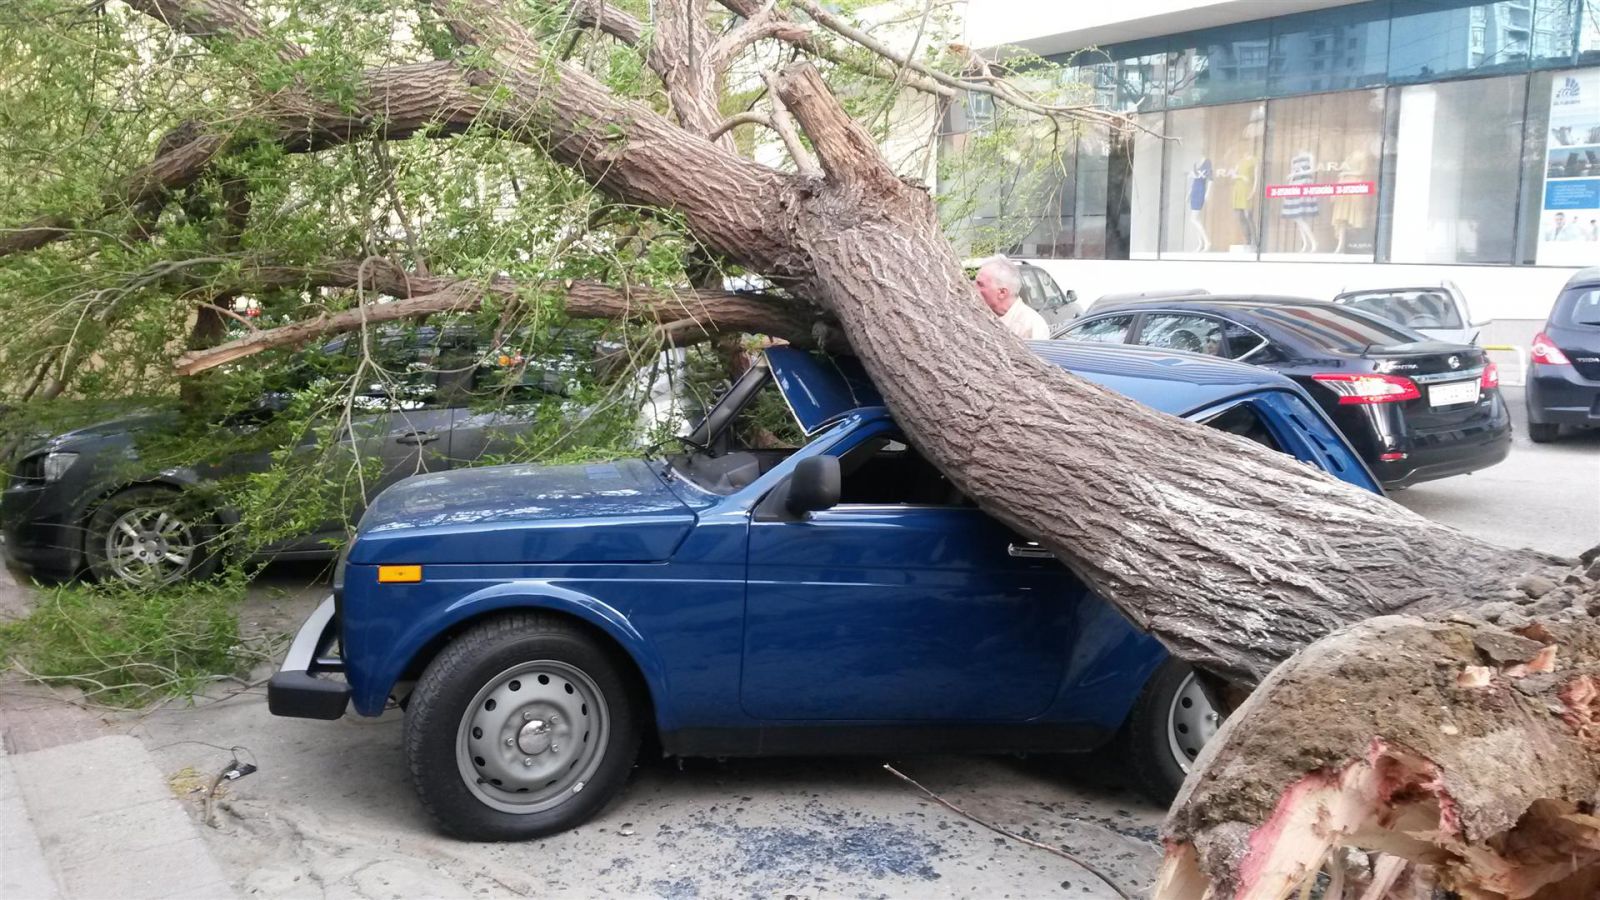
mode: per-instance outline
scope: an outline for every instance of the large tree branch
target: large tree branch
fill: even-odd
[[[295,62],[305,57],[304,49],[271,36],[251,12],[230,0],[124,0],[130,8],[159,20],[175,31],[207,43],[225,42],[229,43],[252,42],[269,47],[281,62]]]
[[[812,34],[808,26],[791,21],[776,8],[776,0],[767,0],[767,3],[718,40],[707,53],[707,65],[715,72],[724,72],[732,61],[743,51],[760,40],[776,38],[792,43],[805,41]]]
[[[797,172],[803,177],[809,178],[822,177],[823,171],[816,159],[804,146],[794,126],[794,122],[779,92],[776,76],[770,72],[763,72],[763,78],[768,87],[772,112],[767,124],[778,134],[795,165]]]
[[[491,297],[512,305],[529,293],[561,294],[566,315],[575,318],[612,319],[668,325],[674,343],[692,343],[727,333],[763,333],[802,346],[815,346],[822,318],[805,304],[773,295],[701,290],[667,290],[637,286],[619,287],[588,281],[527,283],[505,278],[482,281],[410,272],[386,260],[338,261],[312,266],[258,265],[241,268],[230,291],[323,287],[360,289],[362,293],[399,298],[385,302],[371,302],[286,325],[257,331],[215,347],[186,353],[177,360],[177,373],[187,376],[269,350],[302,346],[316,339],[369,326],[430,315],[475,312]]]
[[[597,29],[631,46],[637,46],[643,39],[645,25],[632,16],[600,0],[576,0],[572,7],[575,22],[582,27]]]
[[[815,149],[825,175],[831,182],[865,184],[875,180],[896,182],[897,178],[879,152],[873,138],[862,129],[835,100],[815,67],[807,63],[795,63],[768,81],[775,95],[775,110],[786,107],[793,113]]]

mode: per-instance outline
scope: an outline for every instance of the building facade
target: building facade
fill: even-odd
[[[1111,10],[1051,12],[1018,0],[972,0],[968,38],[979,47],[1023,46],[1064,67],[1055,75],[1102,105],[1135,115],[1140,130],[1127,134],[1085,132],[1060,153],[1053,176],[1020,192],[993,191],[972,213],[973,224],[1010,221],[1010,254],[1038,261],[1087,300],[1112,292],[1189,287],[1327,297],[1343,289],[1456,281],[1480,318],[1541,320],[1574,268],[1600,264],[1600,8],[1596,0],[1331,0],[1189,0],[1128,0]],[[967,105],[947,117],[945,143],[983,125],[982,109]]]

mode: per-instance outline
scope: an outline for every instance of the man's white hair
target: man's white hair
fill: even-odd
[[[991,279],[999,279],[999,286],[1005,287],[1012,296],[1019,296],[1022,288],[1022,279],[1019,266],[1009,259],[1000,258],[991,260],[983,265],[979,271],[989,271]]]

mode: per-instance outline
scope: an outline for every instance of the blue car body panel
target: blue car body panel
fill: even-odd
[[[1017,557],[1010,546],[1021,539],[973,507],[847,504],[799,520],[763,520],[756,505],[806,457],[845,452],[896,427],[858,364],[782,348],[767,351],[768,365],[811,440],[747,485],[727,495],[711,493],[676,475],[666,462],[627,462],[556,468],[505,466],[410,478],[380,495],[364,518],[336,588],[344,669],[358,713],[378,715],[398,682],[413,676],[443,638],[467,621],[508,609],[551,609],[581,620],[611,638],[635,663],[649,694],[663,745],[670,753],[762,753],[796,745],[777,739],[788,729],[898,729],[925,724],[974,736],[973,749],[1018,749],[1028,742],[988,737],[1011,725],[1051,736],[1036,749],[1090,747],[1116,731],[1165,651],[1054,561]],[[1202,420],[1248,402],[1284,450],[1368,490],[1379,490],[1371,474],[1298,386],[1270,371],[1203,356],[1039,341],[1033,349],[1050,362],[1165,412]],[[378,564],[422,564],[419,584],[378,584]]]

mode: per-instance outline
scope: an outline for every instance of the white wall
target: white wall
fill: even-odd
[[[1330,263],[1151,260],[1029,260],[1050,272],[1063,289],[1073,289],[1085,305],[1106,294],[1184,288],[1202,288],[1214,293],[1271,294],[1329,299],[1342,290],[1387,286],[1418,286],[1449,279],[1461,287],[1477,319],[1545,320],[1561,287],[1577,269],[1536,267],[1394,265]]]
[[[1123,0],[1111,4],[1086,0],[969,0],[967,15],[968,45],[983,50],[1015,45],[1041,54],[1060,53],[1106,44],[1361,2],[1357,0]]]

